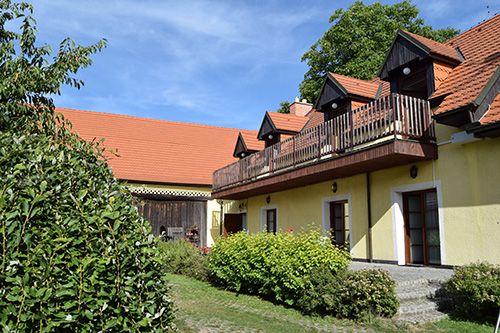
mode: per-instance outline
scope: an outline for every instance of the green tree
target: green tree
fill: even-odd
[[[276,111],[279,113],[289,114],[290,112],[290,106],[292,103],[293,102],[286,101],[282,101],[281,103],[280,101],[280,106]]]
[[[425,24],[424,19],[418,17],[419,11],[416,6],[405,0],[390,6],[377,2],[367,6],[361,1],[356,1],[345,10],[338,8],[328,21],[333,24],[318,41],[303,55],[302,60],[306,62],[309,68],[299,86],[299,90],[302,97],[314,102],[318,97],[325,75],[329,72],[366,80],[375,78],[395,35],[397,30],[401,29],[441,42],[445,41],[459,33],[460,31],[449,27],[445,29],[433,30],[431,26]]]
[[[86,142],[71,132],[70,124],[55,112],[51,95],[60,93],[61,85],[68,84],[78,88],[84,83],[72,76],[92,63],[90,56],[106,46],[104,39],[91,46],[77,46],[70,38],[62,42],[56,55],[51,58],[52,50],[49,45],[37,46],[33,8],[30,4],[0,1],[0,172],[2,179],[0,191],[0,326],[4,332],[101,331],[162,331],[170,327],[173,317],[168,291],[149,225],[138,214],[131,197],[114,177],[103,155],[104,151],[97,142]]]

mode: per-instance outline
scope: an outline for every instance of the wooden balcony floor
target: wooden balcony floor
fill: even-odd
[[[397,140],[393,139],[380,144],[369,146],[363,149],[312,162],[305,165],[288,170],[284,170],[273,174],[234,185],[212,192],[212,199],[227,199],[236,200],[313,184],[325,181],[348,177],[359,174],[427,160],[437,159],[437,145],[433,143],[426,143],[410,140]]]

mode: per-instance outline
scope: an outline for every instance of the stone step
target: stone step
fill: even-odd
[[[396,288],[396,293],[397,297],[400,301],[410,299],[425,299],[432,298],[441,297],[445,295],[444,291],[441,286],[421,285],[419,286],[400,288]]]
[[[431,281],[422,279],[420,280],[400,281],[396,287],[396,295],[400,303],[400,307],[395,317],[396,320],[407,322],[413,322],[436,321],[446,317],[445,311],[450,308],[451,302],[444,289],[444,284],[440,281]]]
[[[394,319],[399,321],[402,322],[414,323],[433,322],[441,320],[445,318],[446,318],[447,314],[438,311],[434,311],[432,312],[428,312],[416,314],[395,315]]]

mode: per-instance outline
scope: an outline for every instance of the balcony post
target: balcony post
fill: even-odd
[[[352,107],[351,110],[349,112],[349,120],[350,124],[348,126],[350,133],[350,148],[351,152],[353,150],[354,142],[354,123],[353,112]]]

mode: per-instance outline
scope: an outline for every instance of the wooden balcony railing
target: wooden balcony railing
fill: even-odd
[[[309,129],[294,136],[215,171],[213,175],[213,191],[217,191],[227,187],[244,183],[302,166],[324,159],[331,158],[390,139],[412,139],[421,141],[430,142],[435,139],[434,127],[431,117],[431,110],[427,101],[412,97],[396,94],[391,94],[352,111],[338,116],[313,128]]]

